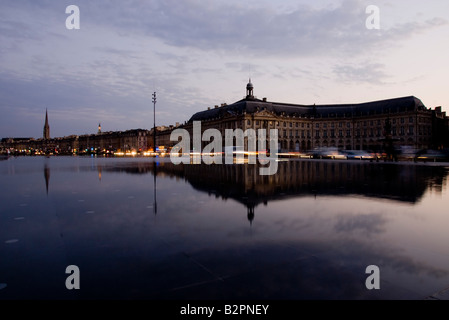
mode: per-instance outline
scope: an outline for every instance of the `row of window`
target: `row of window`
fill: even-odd
[[[322,137],[327,138],[328,136],[333,137],[341,137],[345,136],[347,137],[351,137],[351,130],[339,130],[329,129],[331,130],[315,131],[315,137],[318,138]],[[355,136],[358,137],[362,136],[366,137],[368,136],[373,137],[375,136],[380,137],[384,135],[383,130],[379,129],[368,129],[357,129],[355,132]],[[398,128],[393,127],[391,132],[392,136],[403,135],[414,135],[414,126],[410,125],[406,133],[406,127],[402,126]],[[295,136],[297,137],[301,136],[302,137],[311,137],[311,130],[295,130]],[[426,128],[420,128],[419,135],[431,135],[431,127]],[[283,130],[283,138],[288,136],[293,137],[293,131]]]
[[[290,128],[294,127],[298,128],[299,127],[304,128],[305,126],[308,128],[310,127],[310,123],[299,122],[273,121],[268,121],[268,125],[272,126],[274,122],[276,126],[290,127]],[[322,127],[325,128],[329,127],[333,128],[337,127],[341,128],[346,126],[347,128],[351,128],[351,122],[347,122],[339,121],[341,122],[336,122],[326,123],[328,122],[320,123],[315,123],[315,127],[318,128]],[[366,120],[362,122],[356,122],[357,127],[364,126],[385,125],[385,122],[379,119],[377,120]],[[406,124],[406,117],[401,118],[393,118],[391,121],[392,124],[400,123],[401,124]],[[414,117],[408,117],[408,123],[414,123]],[[255,120],[255,125],[258,126],[264,121]],[[249,118],[247,121],[247,125],[250,126],[252,122]]]

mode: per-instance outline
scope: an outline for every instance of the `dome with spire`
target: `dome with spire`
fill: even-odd
[[[254,98],[253,93],[254,87],[251,81],[251,78],[249,78],[249,81],[246,87],[246,92],[247,98]]]

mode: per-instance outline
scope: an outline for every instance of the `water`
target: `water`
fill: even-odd
[[[279,162],[277,175],[260,177],[254,164],[219,165],[174,165],[165,158],[18,157],[0,161],[0,299],[273,299],[277,300],[334,299],[420,299],[444,297],[442,291],[449,287],[449,222],[448,168],[441,164],[387,163],[340,160],[295,160]],[[371,265],[379,266],[380,289],[368,290],[366,268]],[[67,290],[66,280],[74,275],[65,269],[73,264],[79,268],[79,289]]]

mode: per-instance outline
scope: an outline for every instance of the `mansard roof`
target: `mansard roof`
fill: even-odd
[[[195,113],[188,121],[201,121],[222,118],[228,115],[239,115],[245,113],[249,114],[258,112],[265,110],[279,116],[313,117],[316,118],[342,117],[362,116],[369,115],[404,112],[409,111],[426,110],[426,108],[419,98],[411,96],[354,104],[336,104],[314,105],[306,105],[271,102],[248,97],[232,104],[213,108]]]

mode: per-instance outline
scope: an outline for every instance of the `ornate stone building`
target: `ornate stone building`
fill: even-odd
[[[433,110],[428,108],[417,98],[412,96],[355,104],[317,105],[308,105],[281,103],[268,101],[265,97],[261,100],[254,97],[254,85],[249,81],[246,87],[246,98],[231,104],[226,104],[195,113],[183,127],[192,134],[193,121],[200,121],[202,132],[212,127],[221,131],[224,143],[226,129],[266,129],[268,143],[269,129],[278,129],[279,149],[283,151],[304,151],[322,147],[334,147],[342,149],[355,149],[379,151],[384,147],[386,137],[390,137],[395,146],[408,146],[420,149],[425,148],[438,148],[448,143],[448,118],[439,106]],[[173,141],[171,147],[178,142]],[[206,141],[203,146],[210,143]],[[165,132],[166,136],[171,133]]]

